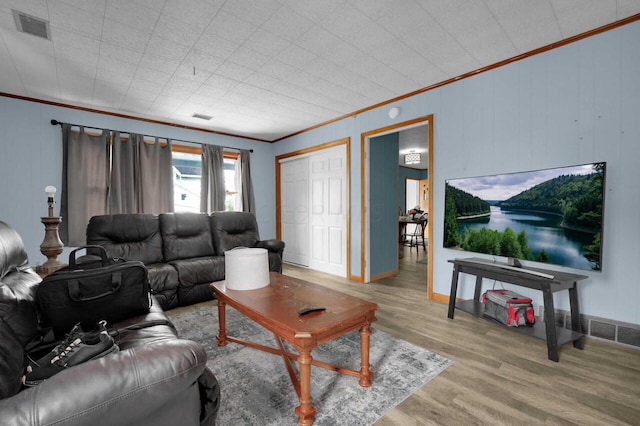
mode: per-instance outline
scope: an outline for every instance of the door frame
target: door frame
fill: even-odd
[[[361,243],[360,274],[365,282],[369,282],[370,277],[369,258],[370,254],[368,242],[370,217],[369,219],[370,210],[369,205],[370,203],[368,191],[369,163],[369,149],[370,139],[374,137],[396,132],[423,125],[428,125],[428,188],[429,194],[433,194],[433,147],[434,123],[433,114],[429,114],[421,117],[361,133],[361,169],[360,173],[361,183],[361,206],[363,206],[365,213],[362,217],[361,222]],[[431,247],[427,253],[428,258],[427,277],[427,289],[428,299],[433,299],[433,250]],[[429,220],[427,226],[427,237],[430,245],[433,244],[433,197],[430,196],[428,201],[429,211]]]

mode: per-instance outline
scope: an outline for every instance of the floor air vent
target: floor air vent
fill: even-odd
[[[49,21],[32,16],[16,10],[12,10],[15,23],[18,31],[30,34],[50,40],[51,40],[50,33]]]

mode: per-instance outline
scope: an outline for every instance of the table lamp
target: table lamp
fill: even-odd
[[[47,261],[42,265],[37,266],[35,270],[42,278],[52,273],[66,265],[57,260],[57,256],[62,253],[64,245],[59,237],[58,228],[63,218],[54,216],[54,210],[56,187],[49,184],[45,189],[47,195],[48,213],[48,217],[41,217],[41,221],[45,227],[45,236],[40,248],[41,253],[47,257]]]

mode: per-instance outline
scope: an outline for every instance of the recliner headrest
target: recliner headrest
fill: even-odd
[[[5,277],[8,273],[13,272],[28,265],[28,258],[22,238],[20,236],[14,229],[4,222],[0,221],[0,280]]]

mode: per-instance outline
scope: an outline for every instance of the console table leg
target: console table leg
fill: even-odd
[[[574,282],[573,287],[569,289],[570,306],[571,314],[571,322],[572,330],[581,334],[583,334],[582,325],[580,315],[580,310],[579,305],[577,283]],[[584,347],[584,338],[580,337],[579,339],[573,341],[573,346],[578,349],[582,350]]]
[[[448,314],[448,318],[453,319],[454,317],[455,302],[457,294],[457,287],[458,283],[459,271],[458,266],[454,265],[452,276],[450,295],[449,302]]]
[[[474,295],[474,299],[476,302],[480,301],[482,286],[483,277],[479,274],[476,278],[476,281]]]
[[[548,354],[548,359],[559,363],[556,325],[555,320],[555,311],[552,292],[548,283],[547,284],[543,284],[542,289],[544,304],[544,318],[546,331],[546,335]]]

